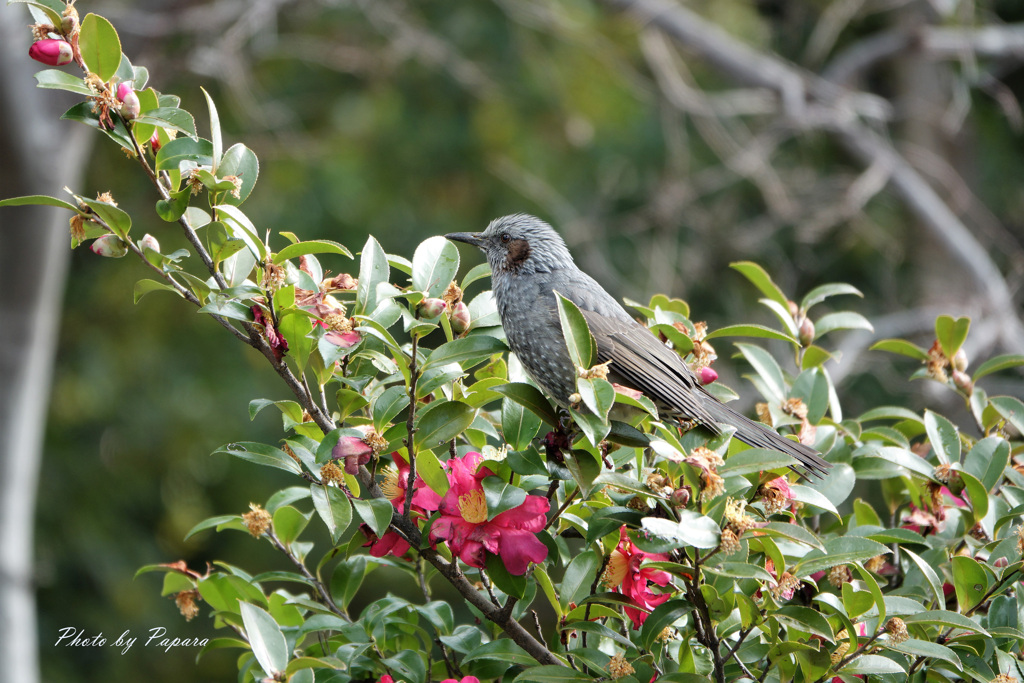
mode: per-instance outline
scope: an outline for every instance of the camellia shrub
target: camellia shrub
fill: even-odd
[[[130,64],[109,21],[54,0],[24,3],[36,21],[30,57],[51,66],[36,75],[39,85],[82,96],[63,117],[88,125],[124,149],[152,183],[157,217],[185,235],[192,248],[165,254],[154,236],[136,237],[131,218],[110,195],[6,198],[0,205],[43,204],[69,210],[72,247],[85,244],[100,257],[134,257],[148,273],[135,287],[134,300],[167,291],[207,314],[232,338],[259,351],[284,383],[281,396],[252,400],[249,412],[278,411],[283,421],[279,443],[228,443],[217,452],[280,471],[280,491],[245,510],[208,519],[192,529],[248,533],[288,558],[290,571],[269,571],[237,562],[198,569],[175,561],[139,570],[163,573],[163,593],[174,596],[184,618],[208,617],[226,633],[203,650],[238,648],[239,681],[633,681],[1020,680],[1024,469],[1015,464],[1024,430],[1024,402],[985,393],[985,377],[1024,364],[1022,356],[999,356],[971,368],[962,349],[970,320],[939,317],[929,350],[901,340],[881,340],[874,348],[908,356],[921,366],[913,373],[961,396],[972,422],[959,426],[936,412],[881,405],[858,416],[845,415],[829,374],[831,333],[871,325],[855,311],[817,313],[828,298],[860,294],[848,284],[825,284],[798,298],[785,294],[755,263],[735,263],[779,321],[775,329],[747,324],[707,331],[683,301],[656,294],[647,305],[627,301],[650,329],[685,358],[716,396],[732,398],[711,367],[727,337],[750,367],[760,420],[820,450],[833,468],[821,481],[797,481],[788,456],[663,423],[647,397],[612,386],[592,360],[593,343],[580,313],[565,303],[560,311],[570,353],[580,368],[577,407],[567,414],[552,406],[507,352],[483,264],[460,276],[459,251],[442,237],[429,237],[408,257],[386,253],[371,235],[357,256],[335,241],[304,241],[290,232],[269,234],[239,208],[254,189],[259,169],[255,154],[242,144],[226,145],[209,96],[210,139],[202,138],[178,98],[149,87],[147,69]],[[423,594],[419,601],[384,595],[366,579],[383,566],[396,570]],[[331,543],[317,545],[302,536],[310,525],[325,527]],[[757,340],[788,344],[791,356],[776,360]],[[858,481],[871,481],[872,501],[851,497]],[[441,588],[458,600],[434,600]]]

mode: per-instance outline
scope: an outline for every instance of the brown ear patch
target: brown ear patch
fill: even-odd
[[[522,265],[530,255],[530,247],[528,241],[524,239],[515,239],[509,243],[506,260],[507,266],[511,269],[515,269]]]

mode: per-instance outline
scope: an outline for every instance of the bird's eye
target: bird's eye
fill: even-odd
[[[501,242],[506,244],[510,242],[512,238],[510,234],[508,233],[502,233],[500,237]]]

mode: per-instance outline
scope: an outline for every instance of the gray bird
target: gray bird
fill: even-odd
[[[639,323],[591,277],[576,266],[562,238],[545,222],[531,215],[517,214],[494,219],[482,233],[449,233],[445,238],[477,246],[485,253],[492,272],[492,288],[508,344],[535,382],[561,406],[566,407],[576,387],[577,372],[564,342],[556,304],[556,291],[574,303],[581,311],[597,344],[599,363],[610,361],[608,380],[640,391],[657,405],[660,411],[682,421],[691,421],[718,435],[722,423],[736,428],[735,437],[749,445],[783,452],[795,458],[803,467],[792,466],[798,474],[823,476],[830,466],[814,449],[785,437],[742,415],[710,395],[680,356]]]

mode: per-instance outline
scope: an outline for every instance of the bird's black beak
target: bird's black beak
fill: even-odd
[[[485,243],[481,233],[461,232],[454,233],[445,234],[445,239],[463,242],[477,247],[483,249]]]

